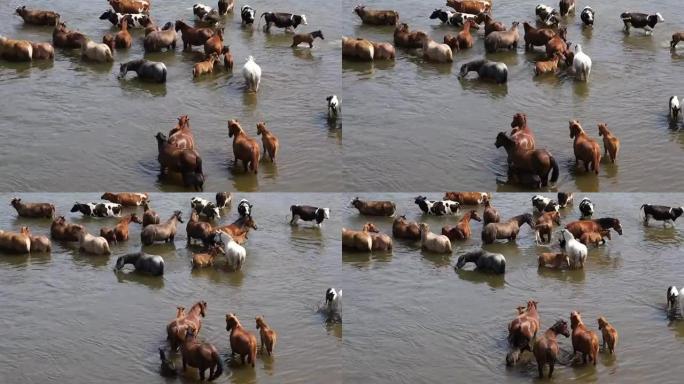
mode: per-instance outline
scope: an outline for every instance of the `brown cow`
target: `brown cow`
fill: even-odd
[[[145,203],[150,201],[148,193],[143,193],[127,192],[119,193],[105,192],[101,197],[101,199],[105,200],[122,205],[128,207],[134,207],[141,206]]]
[[[109,4],[114,10],[116,12],[124,14],[131,13],[149,13],[151,5],[149,0],[108,0]]]
[[[362,229],[363,232],[367,232],[371,236],[372,242],[372,250],[389,251],[392,249],[393,245],[392,239],[387,235],[383,233],[380,233],[379,229],[372,223],[369,222],[364,225]]]
[[[229,134],[229,137],[233,137],[234,166],[237,168],[238,160],[242,161],[245,174],[248,170],[248,168],[256,174],[258,171],[258,165],[260,157],[260,147],[257,141],[246,134],[237,119],[232,119],[227,122]]]
[[[573,355],[576,355],[579,351],[582,355],[583,361],[586,365],[588,357],[592,360],[594,366],[595,364],[596,366],[599,347],[598,337],[595,332],[589,330],[584,324],[578,311],[572,311],[570,315],[572,332]]]
[[[15,208],[17,212],[19,217],[38,218],[53,218],[55,212],[55,208],[53,204],[47,203],[23,203],[20,198],[13,198],[11,201],[11,206]]]
[[[566,225],[566,228],[571,232],[575,239],[580,239],[583,233],[598,232],[612,228],[619,234],[622,235],[623,231],[619,220],[614,218],[598,218],[600,219],[574,221]]]
[[[458,12],[473,14],[483,13],[491,11],[491,4],[489,1],[475,0],[447,0],[445,5],[454,9]]]
[[[487,193],[483,192],[446,192],[444,196],[443,200],[450,200],[455,201],[462,205],[480,205],[489,200],[490,200],[491,196]]]
[[[396,210],[396,206],[393,202],[389,201],[363,201],[356,197],[351,201],[350,206],[356,208],[362,215],[375,216],[393,216]]]
[[[576,160],[575,164],[577,167],[580,160],[584,163],[585,171],[588,172],[591,170],[598,175],[601,158],[601,153],[599,143],[587,135],[577,120],[572,120],[569,122],[570,138],[574,139],[573,147]]]

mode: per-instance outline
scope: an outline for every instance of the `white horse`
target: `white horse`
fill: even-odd
[[[564,228],[560,233],[560,241],[562,250],[565,252],[569,259],[571,269],[579,268],[583,268],[584,264],[586,260],[588,251],[586,246],[580,242],[576,240],[570,231]]]
[[[254,60],[253,56],[250,55],[247,60],[242,69],[242,73],[245,80],[247,84],[248,91],[253,92],[257,92],[260,84],[261,74],[261,68]]]
[[[421,237],[421,245],[422,249],[433,252],[438,253],[452,253],[452,246],[450,240],[447,236],[443,235],[438,235],[431,232],[429,227],[427,223],[422,223],[419,225]]]
[[[234,271],[237,271],[241,269],[246,259],[246,249],[233,240],[229,235],[228,240],[225,247],[225,253],[229,267]]]
[[[113,62],[113,55],[110,47],[105,44],[101,43],[96,43],[91,40],[88,40],[82,44],[81,49],[81,54],[82,58],[90,60],[97,62]]]
[[[588,81],[588,78],[591,71],[592,63],[591,58],[583,52],[580,44],[575,44],[575,53],[573,61],[573,68],[577,78],[582,81]]]
[[[89,254],[100,255],[110,255],[111,253],[108,242],[104,237],[98,236],[93,236],[83,229],[78,231],[79,241],[79,249],[84,252]]]

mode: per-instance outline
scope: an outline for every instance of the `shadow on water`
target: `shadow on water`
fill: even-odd
[[[146,286],[152,289],[158,290],[164,288],[164,278],[161,276],[152,276],[137,272],[133,270],[127,268],[122,271],[113,271],[118,283],[128,283],[130,282]]]
[[[192,268],[190,273],[193,278],[203,278],[213,283],[226,284],[237,287],[242,286],[244,282],[245,275],[243,271],[234,271],[230,270],[225,261],[218,261],[213,267],[201,268]]]
[[[503,288],[505,285],[505,274],[495,274],[483,272],[476,269],[471,270],[465,269],[454,269],[456,274],[460,279],[474,283],[485,283],[492,288]]]
[[[540,277],[551,278],[559,281],[566,282],[572,282],[576,283],[583,282],[586,276],[584,269],[577,269],[573,270],[563,269],[558,269],[546,268],[542,267],[537,269],[538,274]]]
[[[371,61],[357,61],[346,59],[342,59],[342,69],[345,71],[351,71],[366,75],[373,75],[375,68],[375,63]]]
[[[449,254],[440,254],[427,251],[421,249],[420,254],[422,255],[423,259],[428,261],[432,263],[436,267],[440,268],[445,267],[450,267],[452,259],[452,254],[448,253]]]
[[[493,82],[479,79],[476,74],[471,74],[466,78],[459,79],[459,83],[464,91],[469,91],[480,94],[487,94],[497,99],[501,99],[508,95],[508,84],[497,84]]]
[[[303,60],[312,61],[316,59],[312,52],[308,47],[304,48],[302,48],[296,47],[298,48],[293,48],[291,49],[293,56]]]

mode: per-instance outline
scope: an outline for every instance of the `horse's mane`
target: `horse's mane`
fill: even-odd
[[[613,226],[617,221],[618,223],[618,219],[607,217],[603,218],[596,219],[596,222],[599,223],[600,226],[604,228],[609,228]]]

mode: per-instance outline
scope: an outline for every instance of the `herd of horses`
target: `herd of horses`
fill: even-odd
[[[584,268],[588,247],[600,247],[611,239],[611,231],[623,236],[623,229],[619,219],[612,217],[595,218],[594,203],[586,197],[576,204],[572,193],[559,192],[555,199],[539,195],[532,196],[532,211],[504,220],[494,206],[491,194],[481,192],[447,192],[441,200],[430,200],[424,196],[418,196],[415,200],[421,215],[453,217],[462,212],[455,225],[446,224],[440,234],[432,233],[428,224],[409,220],[405,215],[397,216],[397,205],[393,201],[353,199],[351,205],[364,217],[378,217],[376,221],[388,223],[383,217],[393,217],[391,235],[382,233],[377,223],[367,222],[360,231],[343,228],[342,239],[343,249],[347,252],[392,252],[392,240],[399,241],[413,249],[418,246],[429,254],[445,254],[460,253],[453,244],[471,238],[471,220],[482,223],[482,246],[459,255],[455,268],[457,272],[473,262],[476,272],[490,274],[505,274],[506,260],[504,254],[487,251],[487,245],[503,239],[514,243],[525,223],[536,233],[535,238],[538,245],[538,269],[569,269]],[[537,301],[531,299],[526,306],[517,307],[517,314],[508,326],[508,341],[510,349],[506,356],[507,365],[512,366],[522,361],[521,356],[526,351],[532,354],[537,363],[539,377],[543,378],[548,365],[548,377],[552,377],[555,365],[560,361],[559,335],[572,338],[572,364],[596,364],[601,343],[608,354],[614,354],[619,335],[616,329],[604,316],[597,316],[598,333],[583,322],[580,312],[572,310],[569,320],[557,319],[545,332],[541,327]],[[656,221],[664,226],[674,226],[675,221],[684,214],[684,207],[644,204],[640,208],[644,227]],[[684,292],[673,286],[667,292],[668,309],[676,316],[684,304],[680,299]],[[575,205],[579,211],[580,218],[561,225],[561,212],[565,218]],[[374,247],[380,236],[387,236],[390,247]],[[548,252],[549,248],[558,248],[553,252]],[[598,332],[603,336],[600,343]],[[444,211],[443,206],[452,207]],[[558,239],[554,245],[552,239]],[[560,363],[569,364],[566,360]]]

